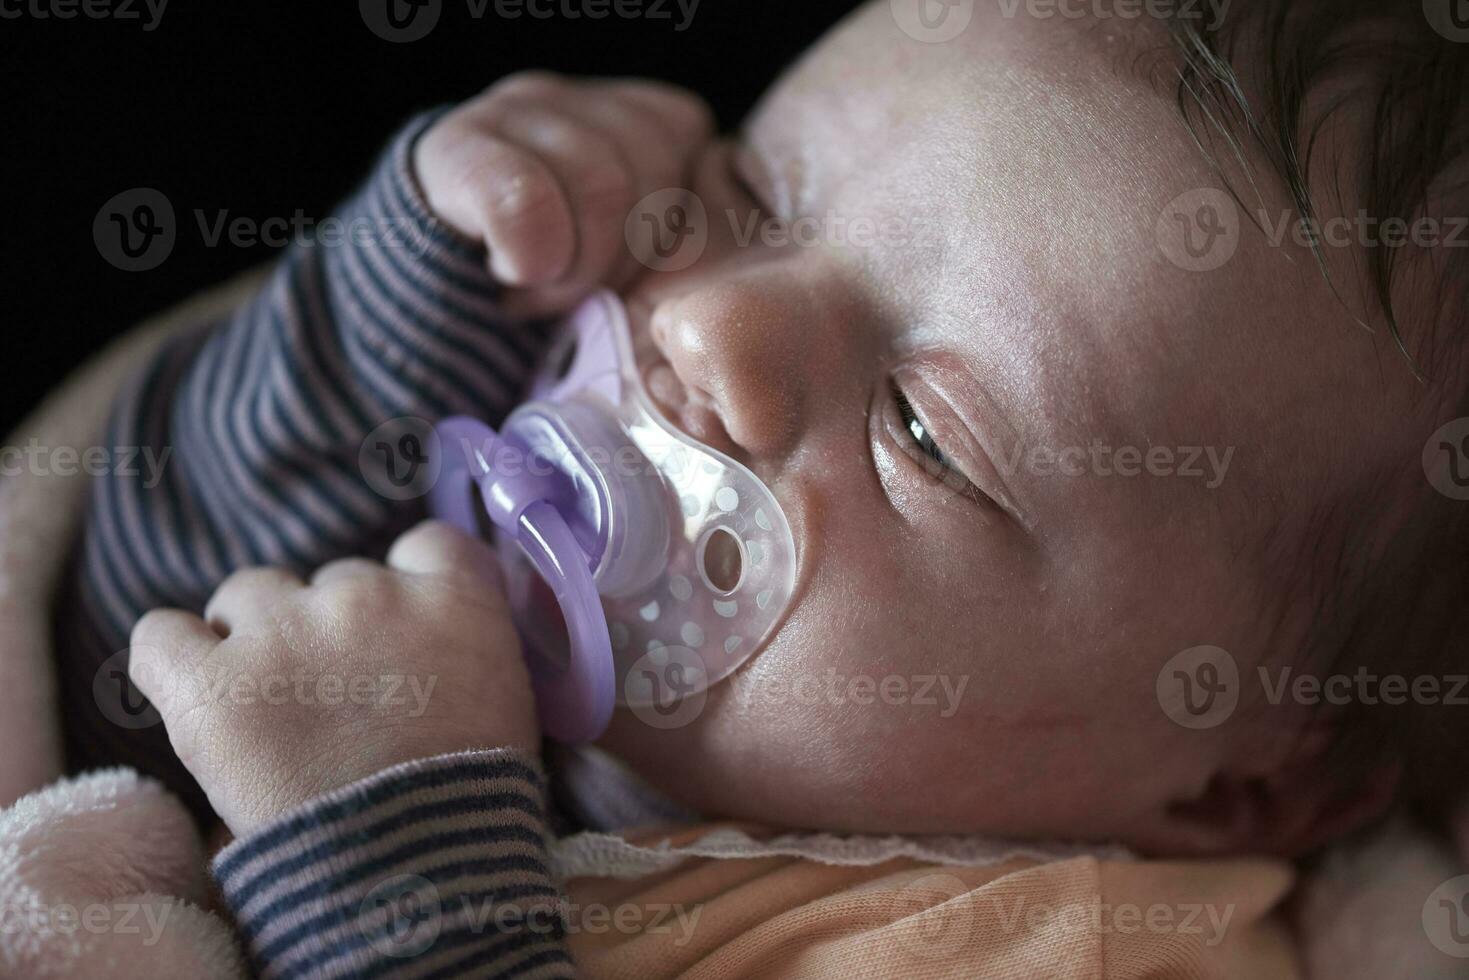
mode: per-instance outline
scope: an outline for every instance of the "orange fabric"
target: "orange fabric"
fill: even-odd
[[[771,857],[742,859],[689,859],[670,871],[634,880],[583,877],[567,883],[571,905],[568,943],[582,977],[630,980],[679,977],[705,979],[741,977],[940,978],[1164,980],[1231,977],[1290,980],[1301,976],[1278,906],[1294,881],[1290,866],[1271,861],[1126,862],[1079,858],[1042,864],[1023,859],[985,868],[946,867],[899,859],[870,867],[833,866],[799,858]],[[698,832],[641,835],[632,842],[650,846],[666,838],[676,846],[698,836]]]

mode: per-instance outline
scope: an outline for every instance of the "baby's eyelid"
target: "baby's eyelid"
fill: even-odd
[[[893,438],[904,443],[900,448],[909,459],[934,483],[959,492],[981,506],[991,507],[1002,513],[1007,512],[967,474],[955,464],[953,458],[935,436],[921,409],[915,405],[895,377],[889,380],[889,403],[896,416],[898,432],[891,426],[887,427]],[[922,431],[929,445],[925,447],[915,428]],[[922,455],[922,459],[916,458],[915,453]]]
[[[1027,532],[1033,531],[1035,526],[1028,512],[1020,507],[1006,478],[1011,468],[991,454],[979,434],[971,430],[946,396],[930,385],[920,372],[899,368],[891,374],[892,382],[903,389],[928,435],[943,452],[948,465],[978,501]]]

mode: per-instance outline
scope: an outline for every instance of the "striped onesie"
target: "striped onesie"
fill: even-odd
[[[235,569],[276,564],[304,573],[339,556],[382,553],[393,538],[423,516],[421,502],[399,502],[373,491],[359,469],[359,450],[368,434],[388,420],[465,413],[496,422],[511,408],[536,352],[536,333],[501,318],[482,251],[433,218],[411,172],[411,146],[435,116],[417,118],[394,140],[365,185],[337,214],[348,233],[342,241],[297,245],[284,256],[254,299],[221,320],[203,324],[166,344],[122,392],[112,415],[107,444],[169,452],[163,472],[96,479],[83,533],[57,613],[58,667],[70,767],[127,765],[160,779],[203,816],[210,812],[201,791],[171,751],[163,724],[126,681],[126,648],[133,623],[152,607],[201,609],[217,585]],[[472,929],[446,915],[432,945],[421,952],[405,945],[399,906],[419,904],[425,881],[444,907],[554,907],[557,893],[546,864],[545,784],[538,761],[507,751],[479,751],[402,766],[318,800],[221,853],[214,870],[259,972],[266,976],[571,976],[559,921],[552,914],[545,928]],[[398,878],[392,894],[373,892]]]

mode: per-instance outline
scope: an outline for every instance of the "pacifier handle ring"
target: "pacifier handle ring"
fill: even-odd
[[[433,517],[451,524],[473,535],[478,535],[479,529],[474,510],[471,483],[475,476],[469,458],[471,439],[487,446],[497,441],[498,437],[490,427],[472,419],[457,417],[442,421],[435,429],[444,457],[439,477],[430,488],[427,502],[429,511]],[[462,456],[452,451],[451,444],[455,439],[464,439],[465,452]]]
[[[586,556],[559,511],[542,497],[517,500],[512,508],[503,506],[507,494],[514,496],[515,482],[502,479],[488,467],[486,457],[502,439],[492,428],[479,420],[461,416],[442,420],[435,429],[445,450],[443,468],[429,496],[429,509],[436,516],[476,536],[479,532],[471,489],[473,483],[480,484],[486,512],[497,528],[514,535],[558,600],[569,635],[569,663],[561,670],[536,658],[528,658],[542,731],[559,741],[571,743],[590,741],[601,735],[610,721],[615,700],[612,650],[607,623]],[[490,506],[491,499],[500,500],[502,507]],[[455,445],[463,445],[463,453],[453,451]]]
[[[554,738],[567,743],[589,742],[600,736],[610,722],[615,701],[614,663],[608,626],[586,557],[561,514],[549,502],[539,501],[526,506],[520,518],[521,531],[518,540],[556,596],[569,636],[570,663],[560,671],[540,662],[530,664],[544,731]]]

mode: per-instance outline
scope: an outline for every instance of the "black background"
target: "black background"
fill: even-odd
[[[469,97],[505,73],[531,67],[594,75],[647,75],[689,86],[711,100],[722,126],[734,125],[778,72],[854,5],[857,0],[702,0],[687,30],[675,30],[682,16],[670,0],[667,19],[570,18],[561,9],[581,10],[581,0],[538,0],[557,12],[552,18],[501,19],[492,0],[481,19],[472,17],[466,0],[445,0],[438,23],[425,39],[391,44],[371,32],[354,0],[248,0],[238,3],[171,0],[151,33],[142,29],[149,16],[140,0],[133,0],[134,20],[36,17],[31,8],[53,0],[0,0],[0,8],[23,16],[0,18],[0,132],[5,201],[0,332],[5,348],[0,431],[10,431],[31,406],[83,359],[138,320],[273,255],[269,246],[207,245],[194,220],[194,209],[260,220],[303,213],[319,220],[354,187],[395,128],[416,110]],[[93,239],[92,222],[107,199],[135,187],[156,187],[173,204],[179,235],[165,262],[148,272],[122,272],[103,259]]]

